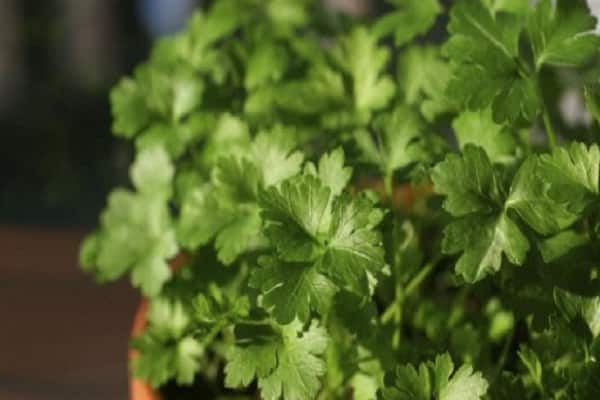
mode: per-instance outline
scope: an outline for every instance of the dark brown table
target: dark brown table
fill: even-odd
[[[77,265],[78,245],[85,232],[76,230],[12,227],[0,227],[0,400],[82,400],[118,400],[127,398],[127,374],[126,351],[130,325],[139,297],[126,281],[102,286],[96,285],[92,279],[81,272]]]

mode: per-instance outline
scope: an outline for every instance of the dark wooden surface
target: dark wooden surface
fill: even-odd
[[[118,400],[127,398],[127,374],[126,353],[128,336],[133,314],[139,300],[138,296],[125,281],[100,287],[80,271],[77,265],[78,245],[85,232],[76,230],[64,230],[0,227],[0,400],[82,400]]]

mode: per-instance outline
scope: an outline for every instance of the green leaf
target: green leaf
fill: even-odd
[[[318,239],[324,215],[328,208],[331,190],[323,185],[318,178],[311,175],[306,175],[293,179],[284,181],[278,189],[274,187],[262,193],[260,199],[261,206],[264,210],[263,217],[268,222],[266,233],[271,239],[283,260],[300,262],[314,260],[318,250]]]
[[[555,303],[567,321],[571,321],[580,318],[585,322],[592,336],[595,338],[600,334],[600,297],[590,297],[588,298],[572,294],[559,288],[554,288],[553,294]]]
[[[424,138],[424,126],[417,113],[408,108],[398,107],[391,113],[380,116],[375,122],[376,135],[372,136],[367,130],[359,130],[355,132],[355,139],[365,161],[377,165],[382,173],[386,176],[390,176],[394,171],[420,161],[426,161],[429,157]]]
[[[175,121],[178,121],[189,114],[192,110],[201,104],[202,100],[202,96],[204,89],[204,85],[200,77],[192,75],[183,75],[183,74],[173,79],[173,99],[172,114]]]
[[[170,196],[172,190],[171,187],[175,169],[169,158],[167,152],[161,147],[154,147],[143,150],[139,153],[132,167],[130,172],[133,183],[138,192],[159,195]]]
[[[378,20],[373,28],[374,34],[378,36],[384,36],[393,33],[396,46],[401,46],[409,42],[419,35],[425,34],[432,27],[442,10],[441,6],[437,0],[386,0],[390,3],[397,7],[397,11],[390,12],[386,14]]]
[[[227,265],[233,263],[240,255],[261,245],[263,241],[262,224],[257,199],[259,189],[272,186],[300,171],[303,158],[302,153],[293,151],[296,143],[285,129],[278,127],[269,132],[261,132],[255,138],[246,154],[219,158],[212,171],[211,184],[191,191],[184,200],[178,230],[178,238],[186,247],[194,249],[209,242],[214,237],[219,260]]]
[[[338,72],[325,64],[320,62],[315,65],[311,66],[305,78],[292,80],[282,83],[276,88],[273,100],[279,108],[302,114],[318,114],[330,112],[333,109],[343,108],[347,106],[352,106],[352,101],[347,99],[343,76]]]
[[[559,233],[556,235],[547,239],[543,240],[538,243],[538,248],[545,263],[550,263],[565,255],[570,251],[587,243],[588,241],[587,235],[576,232],[573,230],[568,230]]]
[[[596,21],[585,7],[572,7],[570,12],[565,12],[561,7],[557,6],[550,0],[540,0],[536,6],[534,12],[530,14],[527,28],[535,58],[535,64],[538,69],[544,64],[549,65],[574,67],[582,65],[595,55],[597,55],[600,44],[600,37],[594,32]],[[561,0],[557,3],[568,3]]]
[[[208,138],[202,151],[202,160],[204,165],[208,168],[212,167],[221,157],[241,154],[248,149],[251,142],[248,125],[240,118],[224,112],[219,118],[214,131]]]
[[[519,358],[523,363],[527,369],[529,374],[535,383],[539,388],[543,388],[543,369],[539,359],[536,353],[530,348],[526,346],[523,346],[518,353]]]
[[[551,154],[530,157],[522,165],[515,177],[507,205],[516,210],[525,221],[540,234],[546,235],[557,233],[573,224],[596,197],[598,193],[600,160],[600,149],[595,145],[588,147],[580,143],[574,143],[568,148],[558,148]]]
[[[510,59],[515,58],[518,54],[518,37],[520,30],[519,23],[512,16],[503,14],[495,15],[490,12],[480,1],[473,1],[461,0],[451,9],[451,18],[448,29],[452,35],[458,35],[475,40],[481,40],[483,45],[489,46]]]
[[[286,71],[289,61],[289,57],[284,47],[271,42],[263,42],[257,48],[248,60],[247,69],[245,79],[245,86],[248,90],[252,90],[271,82],[276,82],[280,80]]]
[[[345,194],[334,199],[330,206],[331,189],[323,185],[319,179],[310,174],[283,182],[280,188],[274,188],[261,194],[261,201],[267,226],[266,231],[280,258],[284,261],[314,263],[322,274],[330,278],[340,287],[348,286],[351,290],[361,293],[368,293],[368,274],[379,271],[385,265],[380,237],[372,228],[381,221],[381,213],[374,209],[370,200],[362,196],[351,199]]]
[[[386,106],[395,93],[395,86],[391,78],[383,73],[390,57],[389,51],[383,47],[378,47],[376,37],[365,28],[361,27],[355,29],[349,34],[340,38],[339,45],[332,50],[332,56],[339,66],[352,78],[354,105],[358,111],[371,111],[380,109]]]
[[[377,274],[385,265],[383,249],[379,233],[373,230],[373,226],[377,225],[382,217],[373,208],[372,202],[365,197],[361,196],[352,199],[348,196],[344,195],[334,201],[332,209],[332,220],[327,238],[325,252],[316,264],[323,273],[331,278],[341,287],[347,287],[356,293],[369,294],[369,274]]]
[[[535,81],[517,60],[518,56],[518,42],[521,26],[520,19],[511,14],[501,13],[494,15],[479,1],[468,1],[462,0],[452,8],[449,29],[451,36],[443,48],[453,64],[453,76],[447,87],[446,94],[470,110],[481,110],[491,106],[494,121],[498,123],[513,122],[521,120],[532,121],[536,116],[539,110],[538,92]]]
[[[261,174],[261,178],[262,184],[266,187],[275,185],[288,178],[297,174],[300,170],[304,157],[302,153],[298,151],[294,151],[297,146],[297,142],[294,138],[294,131],[286,129],[281,126],[277,126],[269,131],[262,131],[256,136],[252,144],[252,159],[256,164]]]
[[[393,374],[386,375],[386,387],[383,391],[383,399],[388,400],[428,400],[432,399],[443,400],[480,400],[486,395],[489,385],[479,372],[475,373],[470,365],[464,365],[454,372],[454,365],[449,355],[445,354],[437,356],[434,362],[420,363],[418,370],[413,366],[409,364],[397,367]]]
[[[187,311],[179,301],[158,297],[151,302],[148,312],[148,326],[141,335],[132,339],[132,347],[140,352],[132,361],[132,369],[135,376],[148,381],[155,388],[164,385],[169,379],[174,378],[179,385],[188,385],[193,383],[195,375],[199,370],[201,365],[200,361],[204,353],[204,345],[194,336],[189,335],[189,331],[191,319]]]
[[[436,191],[446,196],[443,206],[451,215],[458,217],[445,229],[442,247],[444,252],[448,254],[463,253],[456,264],[456,270],[468,282],[474,282],[500,269],[502,264],[502,257],[504,253],[512,264],[522,265],[529,250],[529,243],[518,226],[505,211],[504,202],[494,169],[484,150],[468,144],[464,149],[462,158],[456,155],[450,155],[433,169],[432,178]]]
[[[325,372],[325,363],[320,357],[325,353],[328,340],[325,330],[313,322],[307,331],[302,331],[300,325],[296,323],[281,327],[281,333],[269,336],[263,335],[247,338],[248,344],[235,346],[227,356],[228,360],[226,368],[226,386],[231,387],[245,386],[256,377],[262,396],[265,400],[276,400],[282,398],[288,400],[301,400],[315,398],[320,388],[320,378]]]
[[[597,82],[592,84],[591,84],[584,87],[584,94],[586,109],[596,121],[597,124],[600,124],[600,86]]]
[[[511,263],[518,265],[523,264],[530,247],[528,240],[523,234],[517,224],[504,212],[499,215],[487,216],[472,215],[461,218],[453,222],[445,229],[442,247],[446,254],[463,253],[456,265],[456,271],[461,274],[466,281],[472,283],[480,280],[488,275],[499,271],[502,265],[502,254],[506,256]]]
[[[132,138],[150,123],[152,115],[145,102],[145,96],[143,91],[135,80],[128,78],[124,78],[119,83],[110,93],[111,107],[114,121],[112,127],[114,134],[128,138]]]
[[[140,287],[146,296],[154,296],[159,293],[163,285],[171,276],[168,260],[177,254],[178,248],[172,224],[168,202],[171,191],[173,168],[164,150],[156,148],[143,151],[139,154],[131,170],[132,179],[139,192],[133,192],[123,189],[117,189],[110,194],[107,207],[101,215],[101,227],[92,242],[87,242],[84,260],[84,267],[95,274],[100,281],[111,281],[117,279],[129,270],[132,274],[132,282],[136,287]]]
[[[240,5],[238,1],[225,0],[214,3],[214,4],[207,13],[198,12],[194,13],[188,24],[188,29],[191,40],[197,50],[202,50],[220,39],[228,35],[240,26],[245,18],[245,14],[240,11]]]
[[[319,178],[324,185],[330,188],[332,196],[337,196],[341,194],[348,184],[352,176],[352,168],[344,166],[345,164],[345,156],[342,148],[337,148],[337,149],[329,153],[324,154],[319,161],[318,168],[318,174]]]
[[[493,14],[500,12],[508,12],[519,15],[523,15],[527,14],[530,10],[530,6],[529,2],[524,1],[520,0],[485,0]]]
[[[443,205],[444,209],[452,215],[459,217],[474,213],[488,213],[497,208],[500,204],[498,184],[491,162],[483,149],[469,144],[464,147],[462,157],[454,154],[448,155],[444,161],[436,165],[432,172],[432,179],[436,192],[446,196]]]
[[[446,88],[451,77],[451,69],[449,63],[441,57],[440,48],[429,46],[418,47],[410,47],[402,54],[398,64],[398,76],[399,86],[408,104],[419,106],[422,114],[428,121],[432,121],[438,116],[447,112],[454,110],[454,103],[446,93]]]
[[[468,144],[472,144],[483,148],[492,162],[508,163],[513,160],[516,148],[516,142],[514,138],[505,126],[497,124],[493,121],[490,108],[485,110],[472,112],[468,111],[462,113],[453,121],[452,125],[460,147],[462,149]]]
[[[264,293],[262,302],[280,324],[290,324],[296,317],[301,321],[308,321],[313,309],[322,315],[330,308],[331,300],[337,289],[333,283],[310,264],[300,263],[282,263],[273,258],[264,257],[259,260],[262,267],[253,273],[250,285],[260,289]]]

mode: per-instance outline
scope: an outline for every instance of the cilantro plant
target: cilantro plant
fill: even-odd
[[[449,5],[435,0],[389,0],[384,14],[364,21],[337,15],[313,0],[217,0],[193,16],[184,32],[157,42],[149,59],[115,87],[111,95],[115,134],[135,144],[130,187],[111,192],[98,229],[81,244],[81,265],[101,283],[127,276],[150,302],[147,329],[130,344],[139,353],[131,365],[132,373],[173,399],[187,391],[199,398],[327,399],[442,400],[514,399],[600,399],[600,128],[600,37],[594,33],[596,21],[582,0],[458,0]],[[176,271],[169,266],[177,254],[185,263]]]

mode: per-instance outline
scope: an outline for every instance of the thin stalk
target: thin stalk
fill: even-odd
[[[422,268],[417,275],[413,277],[406,287],[404,293],[406,297],[410,296],[422,283],[431,273],[438,261],[431,261]]]
[[[384,324],[390,321],[393,317],[397,315],[399,310],[401,309],[404,301],[404,297],[402,289],[399,284],[396,289],[396,295],[394,300],[384,311],[381,317],[381,322]]]
[[[492,380],[491,380],[490,384],[494,382],[500,375],[505,365],[509,350],[514,337],[514,328],[508,336],[505,341],[503,346],[502,351],[495,369]]]
[[[415,292],[429,275],[430,275],[438,261],[437,259],[426,264],[409,282],[404,288],[397,288],[395,300],[385,310],[381,317],[381,322],[385,324],[391,320],[396,315],[400,312],[405,298],[409,296]]]
[[[384,192],[387,199],[392,205],[394,200],[393,197],[394,196],[393,189],[393,173],[386,173],[384,177]]]
[[[543,121],[550,149],[552,150],[556,148],[557,141],[555,132],[551,122],[549,114],[546,108],[544,108],[543,113]]]

